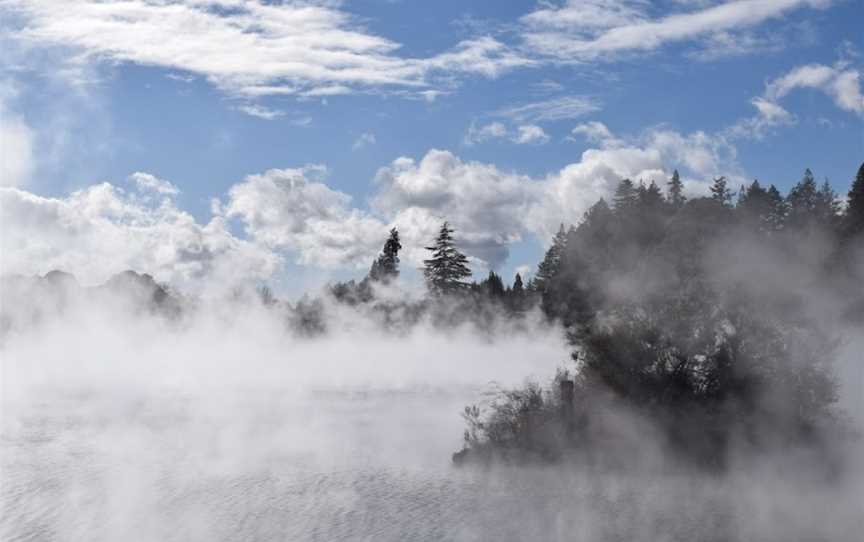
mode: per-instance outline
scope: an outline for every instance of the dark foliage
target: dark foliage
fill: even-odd
[[[773,261],[802,266],[821,262],[806,289],[833,291],[843,306],[834,307],[838,319],[862,311],[864,296],[840,263],[859,245],[838,242],[859,232],[855,212],[862,212],[864,197],[855,199],[864,185],[864,165],[850,193],[850,204],[844,215],[828,182],[819,187],[809,169],[785,199],[773,185],[766,189],[757,180],[740,191],[735,206],[724,178],[715,178],[710,197],[684,201],[678,177],[674,175],[665,201],[656,185],[623,180],[617,188],[611,210],[602,199],[586,213],[577,227],[562,228],[540,265],[534,286],[546,316],[565,325],[574,348],[576,375],[571,381],[561,372],[550,388],[533,384],[517,390],[499,390],[486,409],[466,408],[466,448],[453,459],[464,461],[472,457],[557,458],[566,455],[594,456],[612,451],[603,444],[624,438],[624,448],[640,446],[610,424],[610,412],[622,408],[661,437],[674,457],[707,468],[724,468],[733,446],[761,450],[772,447],[803,446],[819,448],[842,432],[834,407],[838,394],[830,367],[837,340],[807,314],[804,291],[753,273],[759,265],[746,266],[747,254],[770,254]],[[575,389],[574,398],[562,402],[560,388]]]

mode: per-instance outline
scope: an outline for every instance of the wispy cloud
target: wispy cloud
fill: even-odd
[[[806,8],[821,8],[832,4],[831,0],[736,0],[708,6],[697,5],[695,9],[670,13],[657,17],[651,17],[654,10],[651,3],[641,0],[598,0],[584,1],[570,0],[562,5],[547,4],[522,18],[525,29],[522,34],[526,47],[535,53],[553,58],[561,62],[582,62],[600,58],[611,58],[620,53],[655,50],[668,43],[704,39],[723,40],[724,33],[740,31],[786,15],[795,10]]]
[[[508,107],[497,111],[494,115],[513,119],[520,122],[532,122],[555,121],[579,118],[583,116],[601,110],[599,100],[586,96],[564,96],[556,98]]]
[[[360,135],[355,141],[352,146],[352,150],[356,151],[368,146],[376,144],[377,140],[374,134],[369,132],[367,132]]]
[[[551,139],[541,126],[531,124],[523,124],[511,129],[501,122],[496,121],[483,125],[477,125],[476,122],[472,122],[467,131],[463,139],[463,143],[468,146],[493,140],[505,140],[517,144],[545,144]]]
[[[178,0],[174,2],[81,0],[65,3],[60,10],[54,0],[3,0],[0,10],[21,22],[8,33],[11,38],[33,46],[69,48],[73,62],[100,61],[156,66],[188,75],[200,75],[230,94],[250,97],[279,94],[306,96],[325,96],[391,88],[430,90],[438,73],[448,78],[455,74],[476,74],[489,77],[535,62],[491,37],[478,37],[458,43],[453,48],[426,58],[399,57],[400,44],[367,31],[355,17],[339,8],[339,2],[309,2],[273,3],[255,0],[246,2],[202,2],[198,0]]]
[[[258,104],[244,104],[236,107],[237,110],[251,116],[266,120],[273,120],[278,118],[284,116],[284,112],[279,110],[274,110]]]

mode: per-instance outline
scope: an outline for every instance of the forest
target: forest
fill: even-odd
[[[571,458],[620,466],[635,461],[646,426],[661,442],[668,461],[712,470],[728,468],[737,454],[782,449],[799,449],[818,454],[829,469],[843,458],[831,457],[832,441],[854,437],[838,404],[838,384],[833,365],[836,351],[850,333],[860,333],[864,319],[864,163],[854,179],[845,203],[826,181],[819,184],[809,169],[785,196],[774,186],[756,181],[733,190],[724,177],[714,179],[709,196],[688,198],[676,170],[664,186],[622,179],[610,201],[599,199],[575,224],[562,225],[529,281],[517,274],[511,284],[493,270],[481,281],[471,281],[470,259],[460,250],[456,226],[444,221],[422,265],[427,294],[416,299],[398,294],[401,240],[395,227],[363,280],[331,284],[324,293],[291,303],[277,299],[269,287],[235,288],[225,295],[232,301],[259,304],[282,319],[286,330],[300,337],[316,337],[341,324],[333,312],[344,308],[397,335],[424,321],[442,329],[470,326],[478,336],[494,341],[495,333],[530,332],[532,325],[561,326],[572,349],[572,356],[546,384],[531,381],[517,389],[493,389],[481,404],[465,406],[464,448],[453,455],[454,463],[498,461],[558,461]],[[3,277],[6,300],[0,320],[0,336],[58,313],[74,298],[122,299],[129,307],[179,324],[199,307],[200,301],[130,270],[95,288],[81,288],[70,274],[54,271],[40,278]]]

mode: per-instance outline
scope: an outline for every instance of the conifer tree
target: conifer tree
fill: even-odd
[[[467,264],[467,257],[455,247],[453,236],[454,231],[445,220],[433,245],[425,248],[432,252],[432,257],[424,261],[424,275],[429,291],[435,295],[449,294],[462,289],[466,287],[466,283],[461,280],[471,276],[471,272]]]
[[[746,226],[759,231],[768,231],[774,229],[769,226],[769,220],[773,207],[772,198],[768,190],[764,189],[756,179],[747,187],[742,186],[739,193],[738,202],[736,206],[736,213],[742,223]]]
[[[725,176],[721,176],[714,179],[713,184],[710,189],[711,193],[711,198],[726,207],[731,206],[733,194],[727,186],[727,182]]]
[[[399,264],[398,253],[402,247],[397,229],[395,227],[390,230],[389,237],[385,243],[382,251],[374,262],[369,273],[369,278],[374,281],[384,282],[388,282],[398,277],[399,273],[398,263]]]
[[[764,230],[770,232],[778,232],[784,229],[786,224],[786,219],[788,212],[786,202],[776,187],[772,183],[767,192],[767,196],[769,203],[769,213],[764,221]]]
[[[819,224],[836,232],[840,214],[840,205],[837,198],[837,193],[833,190],[827,178],[821,186],[817,195],[814,217]]]
[[[512,288],[512,293],[514,296],[521,297],[524,293],[524,287],[522,278],[520,274],[516,272],[516,274]]]
[[[503,298],[505,293],[505,289],[502,278],[493,271],[490,270],[488,277],[481,283],[481,286],[487,295],[492,298]]]
[[[638,191],[634,186],[633,182],[628,179],[623,179],[616,188],[615,194],[613,198],[613,207],[616,213],[621,214],[625,213],[631,210],[636,206],[638,199]]]
[[[548,283],[557,273],[559,269],[562,255],[566,246],[567,236],[563,222],[557,232],[550,247],[546,252],[544,258],[538,266],[538,270],[532,282],[536,291],[543,291]]]
[[[683,193],[683,184],[680,179],[679,172],[675,169],[669,182],[667,183],[668,189],[667,201],[671,206],[674,211],[679,210],[686,202],[686,198]]]
[[[844,219],[844,235],[848,238],[854,237],[864,233],[864,163],[862,163],[853,182],[848,195],[848,204]]]
[[[787,223],[790,228],[798,230],[807,228],[817,221],[817,210],[820,198],[818,188],[813,174],[809,168],[805,170],[803,178],[791,189],[786,199],[787,205]]]

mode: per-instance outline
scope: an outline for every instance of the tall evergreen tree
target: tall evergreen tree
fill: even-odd
[[[445,220],[433,245],[425,248],[432,252],[432,257],[424,261],[424,275],[429,291],[436,295],[448,294],[466,288],[466,283],[461,280],[471,276],[471,272],[467,264],[467,257],[455,247],[453,236],[454,231],[450,226]]]
[[[613,200],[613,207],[615,212],[619,214],[623,214],[632,210],[636,205],[638,201],[638,192],[632,181],[628,179],[624,179],[617,185]]]
[[[756,179],[747,187],[742,186],[739,193],[738,202],[735,210],[740,222],[750,229],[761,231],[769,231],[775,229],[769,226],[773,205],[772,198],[768,190],[764,189]]]
[[[490,270],[488,277],[480,285],[485,293],[488,297],[499,299],[504,297],[505,289],[503,282],[500,276],[493,271]]]
[[[848,204],[844,218],[844,235],[848,238],[854,237],[864,233],[864,163],[862,163],[853,182],[848,195]]]
[[[733,195],[732,191],[727,186],[727,179],[723,176],[714,179],[713,184],[710,188],[711,194],[711,198],[726,207],[730,206],[732,201]]]
[[[818,209],[820,197],[818,187],[812,172],[809,168],[805,170],[803,178],[791,189],[786,199],[787,205],[787,224],[789,228],[796,230],[802,230],[810,227],[818,221]]]
[[[683,193],[683,184],[680,178],[678,170],[675,169],[670,180],[667,184],[668,189],[667,194],[667,200],[674,211],[679,210],[686,202],[686,198]]]
[[[561,257],[566,246],[567,236],[564,224],[562,223],[543,259],[538,266],[538,270],[535,277],[532,279],[534,290],[542,292],[548,283],[558,272],[560,265]]]
[[[516,274],[512,288],[512,295],[521,297],[524,293],[524,287],[522,278],[520,274],[516,272]]]
[[[821,225],[834,231],[836,231],[839,224],[840,214],[840,204],[837,197],[837,193],[833,190],[827,178],[821,186],[817,195],[815,213],[815,220]]]
[[[770,232],[779,232],[785,228],[788,211],[786,201],[776,187],[772,183],[767,192],[767,196],[769,203],[769,213],[764,222],[764,230]]]
[[[385,243],[382,251],[374,262],[369,273],[369,278],[374,281],[384,282],[388,282],[398,277],[399,273],[399,262],[398,253],[402,247],[397,229],[395,227],[390,230],[389,237]]]

